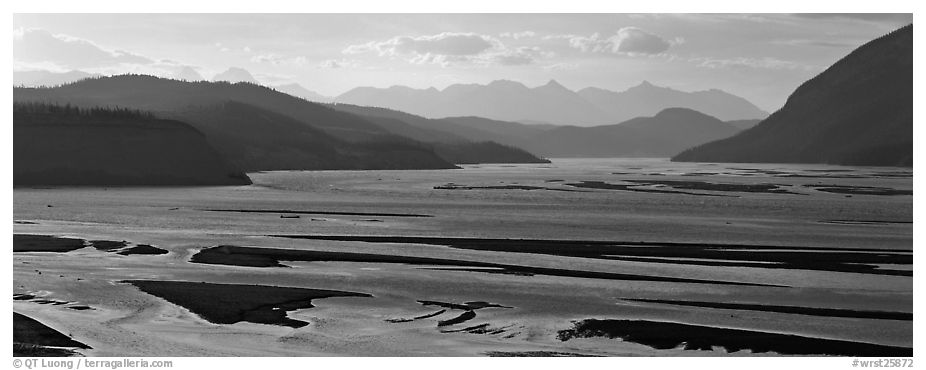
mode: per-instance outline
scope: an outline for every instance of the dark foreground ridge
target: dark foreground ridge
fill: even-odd
[[[279,261],[331,262],[386,263],[432,266],[454,266],[456,271],[493,272],[486,269],[494,269],[498,272],[528,276],[539,275],[629,281],[645,281],[750,286],[783,287],[779,285],[713,280],[695,279],[615,273],[535,267],[505,264],[434,258],[390,255],[286,249],[230,246],[225,245],[204,249],[192,256],[190,262],[197,263],[256,267],[287,267]]]
[[[860,273],[881,275],[912,276],[912,271],[899,269],[883,269],[878,266],[884,264],[913,265],[912,251],[891,249],[858,249],[755,245],[689,243],[605,241],[455,238],[447,237],[360,236],[312,235],[269,235],[273,237],[314,240],[355,241],[371,243],[396,243],[438,245],[461,249],[539,254],[612,260],[654,263],[711,266],[792,269]]]
[[[873,357],[877,356],[894,357],[906,357],[913,356],[912,348],[890,346],[858,342],[808,337],[795,335],[684,324],[679,323],[638,320],[610,320],[586,319],[575,323],[574,328],[558,331],[558,338],[562,341],[578,338],[590,338],[594,337],[619,338],[625,341],[646,345],[656,349],[673,349],[681,346],[686,350],[702,350],[709,351],[715,347],[721,347],[730,352],[749,350],[754,353],[764,353],[773,352],[785,355],[819,355]]]
[[[310,300],[334,297],[373,297],[368,294],[342,291],[287,287],[178,281],[127,280],[123,283],[132,284],[144,292],[164,299],[172,303],[186,308],[210,322],[220,324],[231,324],[242,322],[285,326],[296,328],[307,326],[307,322],[291,319],[286,316],[288,311],[314,307]]]
[[[315,210],[284,210],[262,209],[206,209],[203,211],[214,212],[224,212],[247,213],[262,213],[308,215],[333,215],[356,216],[367,216],[390,217],[433,217],[432,215],[397,213],[379,213],[357,212],[313,211]]]
[[[734,303],[707,302],[701,301],[668,300],[660,299],[638,299],[626,298],[627,301],[663,304],[694,307],[756,311],[794,314],[816,316],[873,319],[911,321],[913,320],[913,313],[906,312],[872,311],[841,309],[788,306]]]
[[[91,347],[74,340],[67,336],[45,325],[38,321],[19,313],[13,312],[13,355],[17,357],[56,357],[71,356],[76,354],[74,351],[60,348],[48,348],[51,347],[65,347],[72,348],[91,349]]]
[[[222,156],[210,145],[203,133],[183,122],[157,118],[147,113],[123,109],[97,108],[78,108],[70,105],[61,106],[32,102],[13,104],[14,163],[13,180],[15,186],[58,185],[66,186],[213,185],[248,185],[252,183],[245,173]]]
[[[757,125],[734,136],[704,144],[684,151],[672,158],[673,161],[694,162],[804,163],[820,163],[868,166],[913,166],[913,25],[911,24],[863,45],[796,89],[788,98],[784,106]]]

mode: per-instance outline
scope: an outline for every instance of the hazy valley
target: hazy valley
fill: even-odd
[[[310,56],[290,57],[276,49],[287,36],[275,33],[262,44],[210,43],[199,60],[222,59],[221,69],[153,58],[29,27],[13,31],[17,65],[46,66],[61,55],[74,59],[64,68],[13,70],[13,262],[14,356],[765,356],[913,357],[913,24],[883,32],[866,19],[865,39],[833,60],[834,45],[807,45],[805,40],[767,41],[783,54],[825,46],[827,65],[792,87],[784,106],[770,113],[765,108],[779,76],[802,76],[812,69],[774,59],[708,59],[685,51],[701,44],[628,26],[611,36],[498,32],[495,36],[447,32],[359,43],[338,40],[335,59],[309,62]],[[535,88],[508,78],[485,83],[446,83],[444,88],[380,87],[382,75],[421,87],[420,74],[436,81],[458,80],[467,73],[491,74],[496,68],[602,82],[573,90],[551,78]],[[640,65],[701,87],[701,76],[763,98],[760,105],[718,87],[685,89],[649,83]],[[365,81],[334,95],[286,75],[318,72]],[[788,15],[774,15],[819,31],[857,29]],[[137,73],[100,73],[99,59],[119,65],[136,64]],[[298,17],[264,15],[295,29],[319,26]],[[621,91],[605,77],[630,75],[640,83]],[[591,15],[554,15],[581,26]],[[764,25],[775,38],[792,31]],[[494,20],[507,15],[454,15]],[[234,16],[188,15],[202,21]],[[337,79],[317,75],[319,86]],[[668,70],[689,63],[693,69]]]

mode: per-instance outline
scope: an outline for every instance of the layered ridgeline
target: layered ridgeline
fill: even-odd
[[[757,121],[747,120],[726,122],[693,110],[684,108],[667,108],[651,117],[639,117],[617,124],[588,127],[536,125],[494,120],[474,116],[430,119],[384,108],[364,107],[346,104],[333,104],[335,109],[362,115],[383,126],[417,139],[427,141],[450,141],[464,139],[472,141],[488,142],[525,149],[529,152],[546,157],[669,157],[687,148],[734,135]],[[520,159],[526,162],[529,158],[525,157]]]
[[[217,150],[236,164],[249,171],[286,170],[296,169],[300,170],[423,169],[453,168],[450,163],[436,155],[430,146],[401,136],[384,135],[374,140],[349,141],[337,137],[285,115],[234,100],[208,105],[187,107],[162,114],[190,123],[205,133],[209,141]]]
[[[158,119],[149,114],[122,109],[79,109],[75,107],[33,103],[13,103],[13,132],[14,136],[13,177],[14,186],[41,185],[230,185],[251,184],[250,179],[240,170],[229,163],[208,144],[203,134],[187,124],[172,120]]]
[[[641,84],[620,92],[591,87],[580,90],[576,93],[608,113],[616,122],[620,122],[637,117],[651,116],[667,108],[678,107],[695,110],[722,120],[747,120],[767,117],[769,114],[743,98],[718,89],[712,89],[701,91],[685,92],[666,87],[656,86],[644,80]]]
[[[638,117],[618,124],[589,127],[579,127],[571,126],[542,130],[531,139],[532,144],[524,146],[529,150],[536,150],[543,155],[559,157],[668,157],[686,148],[737,134],[740,130],[738,127],[708,115],[687,108],[668,108],[651,117]]]
[[[460,158],[460,151],[436,150],[444,143],[416,140],[422,130],[405,124],[408,132],[399,132],[352,113],[340,111],[268,88],[248,83],[206,82],[187,82],[140,75],[125,75],[91,79],[53,88],[14,88],[14,100],[65,103],[83,107],[102,106],[115,106],[152,111],[158,116],[184,121],[206,133],[207,138],[222,154],[247,171],[266,170],[359,169],[432,169],[455,168],[454,163],[471,163],[471,158]],[[469,143],[462,139],[455,146],[480,145],[485,143]],[[489,162],[497,162],[502,160],[479,155]],[[522,151],[510,148],[506,154],[516,154]]]
[[[494,131],[513,126],[526,126],[516,123],[489,120],[476,117],[471,118],[478,124],[474,125],[457,123],[454,119],[431,119],[385,108],[365,107],[347,104],[330,104],[334,109],[359,115],[393,132],[421,141],[430,143],[439,156],[457,164],[494,163],[550,163],[546,160],[520,148],[531,143],[528,135],[505,135]],[[485,125],[485,129],[471,126]]]
[[[733,137],[689,149],[674,157],[674,161],[734,162],[824,163],[850,165],[913,166],[913,30],[911,24],[861,46],[817,76],[798,87],[782,108],[754,127]]]
[[[677,107],[693,109],[724,120],[765,118],[768,114],[741,97],[714,89],[705,91],[685,92],[663,87],[658,87],[646,82],[622,92],[617,92],[596,88],[588,88],[575,92],[552,80],[543,86],[530,88],[518,82],[499,80],[486,85],[470,84],[456,84],[439,91],[435,88],[417,89],[401,86],[386,88],[358,87],[333,99],[340,103],[390,108],[432,118],[460,116],[476,116],[505,121],[535,121],[565,125],[588,126],[619,123],[636,117],[652,116],[666,108]]]

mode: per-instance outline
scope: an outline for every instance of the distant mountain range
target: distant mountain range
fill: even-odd
[[[332,104],[334,109],[361,115],[390,130],[419,140],[437,142],[448,142],[458,140],[489,141],[525,149],[529,152],[546,157],[669,157],[687,148],[734,135],[742,131],[740,127],[754,122],[733,121],[725,122],[696,111],[684,108],[668,108],[651,117],[638,117],[618,124],[589,127],[567,126],[548,126],[493,120],[474,116],[431,119],[389,109],[357,106],[348,104]]]
[[[240,170],[227,161],[208,144],[204,135],[189,125],[178,121],[159,119],[143,113],[99,108],[83,110],[66,106],[27,103],[13,105],[14,162],[13,171],[14,186],[43,185],[235,185],[250,184],[250,179]]]
[[[476,116],[505,121],[537,121],[562,125],[589,126],[619,123],[635,117],[652,116],[666,108],[680,107],[693,109],[724,120],[765,118],[768,114],[744,99],[719,90],[685,92],[663,87],[658,87],[646,82],[622,92],[617,92],[596,88],[586,88],[577,92],[570,90],[553,80],[542,86],[531,88],[515,81],[498,80],[485,85],[473,84],[456,84],[439,91],[435,88],[417,89],[401,86],[386,88],[358,87],[334,98],[335,102],[389,108],[432,118],[463,116]]]
[[[175,73],[171,78],[179,80],[188,81],[202,81],[206,79],[203,76],[193,68],[189,66],[185,66]]]
[[[644,80],[640,85],[628,89],[622,92],[615,92],[603,89],[591,87],[580,90],[577,94],[604,111],[610,116],[616,119],[615,123],[638,117],[651,116],[667,108],[688,108],[726,121],[731,120],[758,119],[765,118],[769,114],[743,98],[717,89],[712,89],[703,91],[685,92],[665,87],[658,87]]]
[[[225,71],[218,74],[213,77],[213,81],[223,81],[232,83],[245,82],[255,84],[260,84],[253,76],[251,73],[244,69],[236,67],[231,67]]]
[[[725,162],[822,163],[848,165],[913,166],[913,29],[912,24],[863,45],[796,89],[782,108],[754,127],[735,136],[690,149],[674,157],[674,161]]]

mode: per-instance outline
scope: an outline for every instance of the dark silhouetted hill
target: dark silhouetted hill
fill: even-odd
[[[504,131],[506,125],[522,125],[515,123],[495,121],[474,117],[469,118],[479,124],[459,123],[452,119],[430,119],[402,112],[384,108],[365,107],[348,104],[331,104],[335,109],[360,115],[392,132],[421,141],[431,143],[437,154],[449,162],[459,164],[490,163],[549,163],[546,159],[540,158],[520,148],[513,146],[512,142],[523,143],[519,138],[506,136],[492,131],[493,130]],[[483,125],[491,129],[485,131],[475,126]]]
[[[524,150],[514,147],[500,144],[490,141],[480,142],[442,143],[434,144],[435,151],[438,155],[452,163],[459,164],[504,163],[550,163],[548,159],[540,158]]]
[[[685,148],[734,135],[739,131],[736,127],[718,119],[690,109],[682,108],[668,108],[651,117],[639,117],[618,124],[592,127],[582,127],[568,126],[545,130],[534,136],[531,145],[526,148],[548,157],[667,157]]]
[[[51,185],[239,185],[252,183],[247,176],[219,155],[207,142],[203,134],[185,123],[157,118],[151,115],[134,111],[96,108],[92,109],[79,109],[73,107],[31,103],[13,105],[13,132],[14,136],[13,173],[14,186]]]
[[[174,112],[171,116],[189,123],[206,134],[209,141],[216,149],[234,163],[247,171],[274,170],[389,169],[432,169],[455,168],[451,164],[437,156],[429,146],[409,139],[387,135],[368,141],[346,141],[332,136],[321,130],[305,124],[287,116],[239,102],[229,101],[207,106],[193,106]]]
[[[913,166],[913,32],[911,24],[860,47],[796,89],[782,108],[756,126],[733,137],[689,149],[674,157],[674,161],[725,162],[821,163],[851,165]]]
[[[745,119],[743,120],[736,120],[728,121],[726,122],[736,127],[741,130],[745,130],[751,128],[755,126],[763,120],[759,119]]]
[[[236,101],[278,113],[324,131],[331,135],[345,140],[368,141],[389,133],[384,129],[357,116],[345,113],[252,83],[209,82],[205,81],[189,82],[142,75],[122,75],[81,80],[74,83],[54,88],[14,88],[14,101],[38,101],[85,106],[115,106],[156,112],[172,112],[191,106],[207,106],[232,101]]]
[[[159,115],[187,122],[203,131],[214,146],[235,163],[249,171],[291,169],[419,169],[456,168],[451,161],[442,159],[435,149],[443,143],[459,144],[454,149],[461,148],[466,140],[450,133],[413,125],[403,121],[423,118],[395,112],[394,117],[382,114],[361,115],[374,110],[341,111],[264,87],[248,83],[202,82],[188,82],[136,75],[127,75],[86,80],[55,88],[14,88],[14,101],[64,102],[81,106],[107,105],[149,110]],[[486,158],[481,154],[462,157],[463,150],[443,150],[462,163],[471,163],[474,158]],[[512,151],[511,157],[524,157],[523,153]]]

